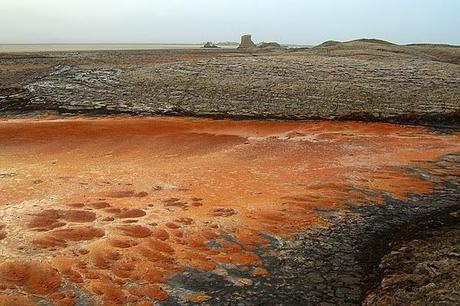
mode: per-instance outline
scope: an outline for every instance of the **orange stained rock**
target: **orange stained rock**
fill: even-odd
[[[287,238],[310,226],[327,226],[327,222],[319,217],[318,209],[332,211],[338,215],[344,214],[347,202],[359,205],[379,205],[386,194],[402,200],[410,193],[430,193],[438,178],[423,179],[408,170],[409,165],[443,175],[458,174],[458,170],[435,168],[431,162],[446,154],[460,152],[460,134],[445,135],[430,133],[426,128],[375,123],[341,122],[306,122],[203,120],[183,118],[92,118],[46,120],[26,119],[0,121],[0,213],[2,217],[0,228],[1,257],[0,274],[0,303],[36,303],[41,300],[71,305],[74,301],[73,293],[60,285],[64,282],[91,294],[94,302],[110,305],[129,303],[138,305],[168,299],[168,278],[189,268],[205,271],[217,271],[222,264],[232,264],[258,278],[269,274],[255,250],[269,246],[268,236]],[[206,294],[189,295],[196,302],[205,301]]]
[[[189,301],[195,303],[202,303],[207,301],[211,298],[207,295],[203,294],[189,294],[184,298]]]
[[[0,298],[1,304],[6,305],[14,305],[29,306],[33,306],[35,305],[32,300],[23,295],[17,294],[18,295],[10,294],[0,294]]]
[[[252,276],[261,277],[265,277],[269,275],[269,272],[265,269],[261,268],[257,267],[259,268],[255,268],[252,274],[254,275]]]
[[[32,294],[45,295],[55,292],[61,286],[61,278],[57,272],[57,271],[48,265],[38,262],[10,261],[5,261],[0,264],[0,280],[3,286],[10,288],[22,288],[26,291]]]

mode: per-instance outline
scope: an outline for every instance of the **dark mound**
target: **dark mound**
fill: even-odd
[[[204,48],[221,48],[212,42],[206,42],[203,47]]]
[[[382,45],[395,46],[396,44],[383,40],[377,39],[357,39],[359,40],[354,40],[349,42],[356,42],[367,43],[378,44]]]
[[[331,40],[324,42],[316,47],[324,48],[331,47],[337,47],[345,45],[357,45],[362,43],[369,44],[377,45],[392,46],[397,46],[397,45],[387,41],[376,39],[359,39],[355,40],[344,42],[337,41]]]
[[[262,42],[257,46],[258,48],[267,49],[275,49],[282,48],[282,47],[279,43],[273,42]]]
[[[433,60],[443,62],[460,65],[460,46],[456,46],[443,44],[435,45],[437,44],[413,44],[405,46],[409,49],[411,49],[428,56]]]
[[[424,47],[441,48],[459,48],[460,50],[460,46],[459,45],[441,44],[423,43],[415,43],[411,44],[407,44],[406,46],[413,47]]]
[[[342,43],[343,42],[338,41],[331,40],[324,42],[321,44],[315,47],[330,47],[338,45]]]

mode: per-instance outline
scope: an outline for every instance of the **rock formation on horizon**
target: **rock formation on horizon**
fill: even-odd
[[[218,48],[220,47],[215,44],[216,43],[210,42],[206,42],[203,47],[204,48]]]
[[[257,48],[264,49],[279,49],[283,48],[279,43],[275,42],[263,42],[259,44],[258,43]]]
[[[249,34],[245,35],[244,34],[241,38],[241,42],[238,48],[241,49],[247,49],[256,48],[256,44],[252,41],[252,36]]]

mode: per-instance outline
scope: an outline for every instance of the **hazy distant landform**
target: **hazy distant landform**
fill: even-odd
[[[0,52],[41,52],[64,51],[91,51],[114,50],[138,50],[161,49],[193,49],[202,47],[202,44],[0,44]]]
[[[66,51],[88,51],[133,50],[157,50],[180,49],[198,49],[203,47],[204,43],[190,44],[170,44],[152,43],[150,44],[0,44],[0,53],[32,52],[43,52]],[[240,44],[236,42],[224,42],[215,44],[221,48],[236,48]],[[289,44],[285,46],[294,48],[299,47],[308,47],[308,45],[293,45]]]

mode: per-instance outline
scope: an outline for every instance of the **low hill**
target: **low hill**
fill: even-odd
[[[460,46],[455,46],[443,44],[421,44],[399,45],[386,41],[378,39],[359,39],[346,42],[332,41],[327,41],[311,49],[310,52],[333,56],[359,57],[363,57],[367,59],[375,58],[398,57],[414,57],[455,64],[460,64]]]

